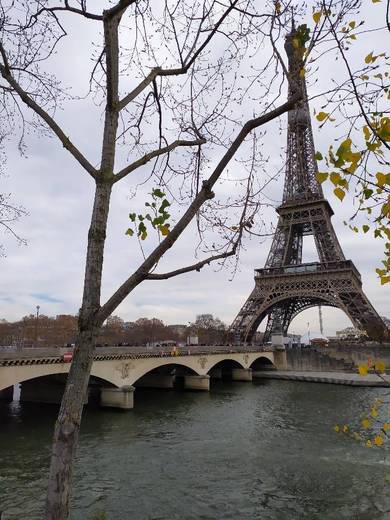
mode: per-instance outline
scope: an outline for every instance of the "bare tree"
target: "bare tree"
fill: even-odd
[[[11,198],[11,194],[0,194],[0,226],[4,231],[5,233],[9,234],[14,237],[19,244],[24,244],[26,243],[25,239],[20,236],[15,230],[13,226],[14,223],[27,214],[26,210],[22,207],[14,204]],[[4,246],[0,243],[0,256],[5,256],[5,250]]]
[[[46,518],[59,520],[68,518],[72,466],[80,428],[83,397],[86,393],[96,339],[103,323],[138,285],[144,281],[168,279],[238,255],[244,233],[261,233],[260,193],[271,178],[266,174],[267,156],[261,150],[264,125],[283,115],[300,101],[302,93],[296,82],[291,82],[281,56],[283,37],[291,28],[291,2],[260,2],[253,0],[201,0],[167,0],[151,4],[147,1],[127,0],[88,3],[84,0],[12,2],[2,0],[0,4],[0,98],[2,114],[9,122],[19,118],[23,144],[25,128],[33,127],[55,136],[96,185],[88,238],[83,296],[79,316],[75,353],[55,429],[46,506]],[[70,99],[69,91],[62,87],[49,69],[57,51],[62,53],[74,17],[97,26],[97,40],[92,50],[94,62],[89,81],[90,94],[97,105],[104,107],[100,157],[89,159],[55,118],[57,105]],[[128,234],[137,238],[142,248],[143,259],[135,271],[126,275],[124,281],[105,302],[101,302],[101,287],[104,250],[111,195],[116,183],[126,179],[135,186],[141,182],[149,183],[151,198],[145,202],[145,214],[131,213]],[[182,266],[165,273],[154,272],[160,260],[170,250],[193,220],[199,233],[198,257],[192,265]],[[307,52],[305,48],[306,26],[299,26],[295,46],[303,67],[313,50],[330,48],[327,24],[315,28]],[[344,13],[359,3],[351,0],[335,0],[331,2],[337,26],[342,22]],[[300,7],[295,7],[295,15],[300,16]],[[288,82],[291,94],[286,102]],[[92,139],[100,139],[98,130]]]

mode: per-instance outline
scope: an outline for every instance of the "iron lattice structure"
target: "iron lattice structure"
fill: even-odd
[[[302,311],[312,306],[325,305],[340,308],[346,313],[357,328],[365,330],[371,337],[382,338],[387,329],[384,323],[364,294],[360,275],[352,261],[346,260],[331,222],[333,212],[329,203],[324,197],[322,189],[316,177],[318,169],[315,157],[315,152],[305,80],[300,73],[303,67],[302,53],[293,46],[294,31],[286,39],[285,47],[289,63],[289,94],[290,98],[299,88],[302,93],[302,100],[288,115],[286,170],[282,204],[277,209],[279,217],[271,248],[264,268],[255,270],[255,287],[230,327],[237,344],[250,343],[260,323],[268,316],[264,342],[268,341],[272,332],[286,333],[293,318]],[[302,264],[302,248],[304,235],[313,235],[318,254],[319,262]]]

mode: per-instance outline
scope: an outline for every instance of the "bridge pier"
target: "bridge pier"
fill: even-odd
[[[232,380],[235,381],[252,381],[252,369],[234,368],[232,370]]]
[[[169,374],[162,374],[158,373],[156,374],[147,374],[141,378],[135,383],[135,387],[160,388],[172,389],[174,386],[174,376]]]
[[[102,387],[100,395],[100,405],[103,407],[107,407],[123,409],[128,410],[134,408],[134,392],[135,388],[132,386],[124,386],[119,388],[114,388]]]
[[[13,400],[14,388],[15,387],[11,386],[0,391],[0,401],[12,402]]]
[[[283,347],[283,349],[278,349],[274,350],[274,363],[278,371],[279,370],[286,370],[288,369],[288,365],[286,351]]]
[[[184,378],[184,389],[193,390],[210,391],[210,375],[185,375]]]

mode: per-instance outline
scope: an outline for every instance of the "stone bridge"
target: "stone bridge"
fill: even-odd
[[[198,390],[209,391],[211,379],[229,378],[234,381],[251,381],[253,373],[266,368],[285,368],[285,352],[274,350],[254,350],[254,348],[233,347],[193,347],[168,351],[164,350],[157,352],[149,351],[143,348],[122,348],[98,349],[95,353],[91,373],[87,403],[91,397],[98,395],[100,405],[128,409],[133,408],[134,398],[134,390],[138,387],[171,388],[178,386],[188,390]],[[29,349],[21,352],[0,352],[0,398],[12,401],[14,385],[21,384],[20,401],[60,402],[66,377],[70,367],[70,362],[66,362],[61,351]]]

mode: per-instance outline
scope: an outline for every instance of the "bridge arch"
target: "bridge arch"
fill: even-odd
[[[245,368],[244,364],[237,360],[232,357],[226,356],[224,359],[217,361],[210,365],[207,369],[207,373],[210,373],[210,371],[221,368]]]
[[[70,367],[70,363],[57,363],[55,364],[40,364],[16,365],[4,372],[4,377],[1,372],[2,366],[0,369],[0,390],[28,381],[37,380],[47,376],[67,375]],[[93,365],[90,376],[99,378],[101,380],[116,386],[120,386],[115,375],[100,370]]]
[[[260,355],[254,359],[250,365],[250,367],[253,371],[268,370],[276,370],[276,366],[273,361],[272,362],[270,358],[263,355]]]
[[[164,367],[180,368],[188,370],[189,373],[196,375],[201,375],[197,363],[197,359],[192,359],[184,360],[180,357],[176,358],[172,357],[163,357],[159,358],[147,358],[137,365],[134,369],[130,371],[128,382],[125,384],[135,384],[143,377],[151,373],[156,373],[155,370],[164,369]]]
[[[197,371],[192,367],[188,366],[188,364],[180,362],[177,362],[171,359],[153,368],[148,369],[133,382],[134,386],[141,385],[142,387],[142,382],[153,376],[176,376],[195,375],[199,375]]]

